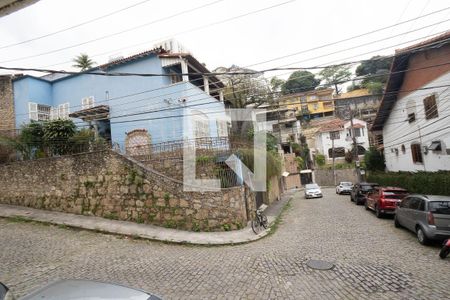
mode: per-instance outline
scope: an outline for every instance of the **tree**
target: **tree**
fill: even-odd
[[[314,74],[308,71],[296,71],[291,74],[286,82],[282,85],[281,89],[283,94],[289,94],[308,91],[313,90],[320,84],[320,80],[316,78]]]
[[[367,169],[373,171],[384,171],[385,169],[385,164],[384,157],[383,153],[379,151],[376,148],[372,147],[365,153],[364,161],[365,159],[365,164]]]
[[[324,68],[319,74],[323,81],[325,81],[325,86],[327,87],[334,86],[336,94],[339,94],[340,90],[338,87],[343,81],[347,81],[349,80],[351,76],[351,71],[350,73],[349,68],[350,67],[341,65],[342,66],[332,66]]]
[[[285,80],[281,79],[280,79],[275,76],[275,77],[272,78],[270,82],[271,88],[273,92],[281,92],[282,87],[285,83]]]
[[[379,94],[383,92],[383,89],[388,79],[389,72],[392,61],[392,57],[382,56],[374,56],[369,60],[362,62],[356,69],[355,73],[357,76],[364,77],[361,83],[362,87],[367,88],[373,94]]]
[[[74,65],[72,66],[78,68],[82,71],[88,70],[88,69],[92,68],[95,63],[95,62],[91,60],[87,54],[83,54],[83,53],[73,59]]]
[[[218,78],[225,84],[224,99],[229,102],[230,102],[233,108],[244,108],[251,104],[255,105],[256,107],[263,103],[272,101],[271,92],[266,78],[262,75],[253,70],[244,68],[234,65],[228,68],[220,67],[214,70],[215,73],[239,73],[237,74],[229,74],[217,75]],[[246,74],[254,72],[256,74]]]

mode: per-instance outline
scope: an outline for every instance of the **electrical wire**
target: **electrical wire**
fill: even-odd
[[[0,46],[0,50],[24,44],[38,40],[58,34],[64,32],[77,28],[82,26],[108,17],[122,12],[129,9],[143,4],[151,1],[153,0],[146,0],[139,2],[112,12],[80,23],[46,34],[45,34],[32,38],[18,42],[13,43],[2,46]]]

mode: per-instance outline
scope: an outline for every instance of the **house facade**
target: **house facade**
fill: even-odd
[[[333,93],[334,89],[322,89],[320,90],[315,90],[299,93],[291,94],[283,96],[280,100],[280,104],[288,108],[297,110],[297,115],[301,116],[305,119],[312,119],[330,116],[334,115]]]
[[[282,108],[277,109],[265,110],[261,112],[256,112],[257,129],[261,131],[269,132],[273,134],[277,139],[279,144],[289,152],[290,142],[299,143],[300,135],[301,130],[300,123],[296,118],[296,112],[294,109]]]
[[[448,63],[450,56],[450,32],[437,37],[397,51],[391,67],[391,72],[383,99],[371,130],[383,136],[383,146],[387,171],[427,171],[450,170],[450,107],[448,99],[450,98],[450,67]]]
[[[159,143],[198,137],[214,137],[227,135],[227,127],[223,102],[222,90],[225,86],[215,77],[201,75],[210,72],[189,53],[172,53],[161,48],[157,48],[128,57],[119,59],[81,73],[70,75],[54,74],[42,77],[24,76],[12,80],[15,116],[14,120],[16,129],[32,120],[40,121],[58,118],[72,118],[77,126],[95,129],[98,134],[124,150],[145,142]],[[130,76],[114,76],[119,73],[131,73],[136,75]],[[140,74],[162,74],[166,76],[140,76]],[[110,76],[97,75],[88,73],[99,73]],[[215,111],[209,115],[208,111]]]
[[[316,133],[315,142],[316,153],[324,154],[327,159],[333,159],[333,142],[334,144],[334,154],[335,158],[340,158],[344,159],[346,152],[353,150],[353,134],[355,138],[358,146],[358,154],[363,155],[365,151],[369,148],[369,144],[367,123],[365,121],[357,119],[353,119],[353,131],[352,129],[352,125],[350,120],[333,119],[320,125]]]

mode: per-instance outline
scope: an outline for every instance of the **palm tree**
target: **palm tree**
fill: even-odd
[[[80,55],[73,59],[74,64],[73,67],[80,68],[81,71],[84,71],[88,69],[92,68],[95,63],[95,62],[91,60],[87,54],[85,54],[81,53]]]

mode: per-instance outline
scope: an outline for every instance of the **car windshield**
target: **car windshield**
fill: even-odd
[[[361,185],[361,189],[364,191],[369,191],[373,190],[373,187],[370,185]]]
[[[351,186],[354,185],[350,182],[341,182],[340,185],[345,186]]]
[[[450,201],[433,201],[429,203],[429,211],[437,214],[441,214],[450,215]]]
[[[408,192],[406,191],[394,190],[396,191],[384,191],[383,193],[385,197],[385,198],[394,199],[402,199],[408,195]]]
[[[316,184],[308,184],[304,187],[307,189],[317,189],[320,187]]]

